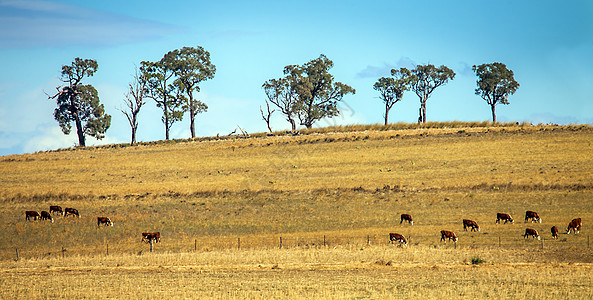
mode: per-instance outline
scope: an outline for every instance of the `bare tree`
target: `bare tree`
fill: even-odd
[[[141,74],[137,68],[134,75],[131,83],[129,83],[129,88],[125,95],[124,102],[128,110],[120,109],[120,110],[127,118],[131,127],[131,141],[130,145],[136,145],[136,134],[138,126],[138,119],[137,117],[142,106],[147,102],[142,101],[146,97],[147,87],[147,82],[145,77]]]
[[[267,113],[264,113],[264,112],[261,106],[260,105],[260,110],[263,120],[266,122],[269,132],[272,133],[272,129],[270,124],[270,120],[271,116],[275,111],[276,110],[270,110],[270,106],[268,101],[266,99]]]

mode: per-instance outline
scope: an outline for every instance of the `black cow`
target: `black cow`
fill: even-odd
[[[514,223],[514,221],[510,215],[506,213],[497,213],[497,218],[496,223],[500,223],[501,220],[504,220],[504,224],[508,223],[506,222]]]
[[[41,220],[50,220],[53,224],[54,222],[54,221],[50,213],[46,211],[42,211],[40,217]]]
[[[471,228],[471,231],[480,231],[480,227],[479,226],[475,221],[466,219],[463,219],[463,223],[464,229],[466,232],[468,227]]]
[[[40,217],[39,213],[35,211],[26,211],[25,213],[26,217],[26,220],[29,221],[33,220],[34,221],[39,219]]]
[[[412,224],[414,223],[411,215],[409,214],[401,214],[401,217],[400,224],[404,222],[405,221],[407,221],[410,225],[414,225]]]
[[[100,227],[100,225],[111,226],[113,226],[113,222],[107,217],[97,217],[97,226]]]
[[[77,209],[71,208],[65,208],[64,213],[64,217],[66,217],[70,215],[81,218],[80,217],[80,215]]]

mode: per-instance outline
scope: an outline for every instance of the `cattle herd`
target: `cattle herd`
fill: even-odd
[[[48,220],[54,223],[54,219],[52,215],[58,214],[63,216],[65,218],[69,216],[76,217],[80,218],[80,214],[78,210],[74,208],[65,207],[63,210],[61,206],[50,206],[49,211],[41,211],[41,215],[36,211],[25,211],[25,220],[27,221]],[[153,233],[142,233],[142,240],[148,243],[153,242],[160,242],[160,232],[155,232]],[[105,226],[112,226],[115,224],[107,217],[97,217],[97,226],[99,229],[102,225]]]
[[[41,211],[41,215],[36,211],[25,211],[25,221],[47,220],[54,224],[54,219],[51,215],[60,214],[65,218],[69,216],[80,218],[80,214],[77,209],[66,207],[63,211],[61,206],[50,206],[49,211]],[[142,232],[142,241],[147,243],[160,242],[160,232]],[[581,218],[574,218],[568,225],[566,234],[575,233],[579,233],[582,225]],[[407,246],[408,242],[404,235],[396,233],[389,233],[389,243],[398,243],[402,246]],[[441,230],[441,237],[440,241],[445,242],[448,240],[456,243],[459,239],[453,231],[445,230]],[[480,227],[475,221],[468,219],[463,219],[462,223],[464,231],[470,230],[480,232]],[[525,216],[525,223],[530,222],[536,222],[540,223],[543,221],[535,211],[526,211]],[[497,213],[497,217],[495,223],[499,224],[504,220],[504,224],[509,223],[514,224],[513,218],[508,213]],[[540,240],[541,238],[537,230],[530,228],[526,228],[523,235],[524,239],[531,237]],[[113,226],[114,223],[107,217],[97,217],[97,227],[106,226]],[[414,225],[413,217],[409,214],[401,214],[400,225],[404,222]],[[558,239],[558,228],[554,225],[551,229],[552,238]]]
[[[566,234],[575,233],[579,233],[582,225],[581,218],[574,218],[568,225],[566,232]],[[402,246],[407,246],[408,242],[404,236],[398,233],[389,233],[389,242],[394,243],[398,242]],[[441,230],[441,237],[440,241],[444,242],[449,241],[457,242],[458,238],[453,231],[445,230]],[[480,232],[480,227],[474,220],[464,219],[462,221],[464,231],[470,230]],[[536,212],[527,210],[525,214],[525,223],[530,222],[542,223],[542,220]],[[498,224],[504,221],[504,224],[509,223],[513,224],[514,222],[513,218],[508,213],[497,213],[497,217],[495,223]],[[537,230],[530,228],[526,228],[523,235],[524,239],[531,237],[538,240],[542,240]],[[401,214],[400,224],[406,221],[411,225],[413,225],[413,220],[411,214]],[[558,239],[558,227],[554,226],[551,229],[552,239]]]

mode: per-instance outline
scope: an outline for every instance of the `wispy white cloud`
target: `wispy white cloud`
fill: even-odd
[[[0,48],[52,47],[57,46],[88,45],[94,46],[113,45],[162,37],[168,34],[182,31],[183,28],[176,26],[83,7],[75,5],[43,1],[0,1]]]

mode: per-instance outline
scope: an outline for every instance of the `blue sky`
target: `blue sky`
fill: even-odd
[[[62,134],[53,116],[54,102],[46,98],[61,84],[59,78],[61,66],[69,64],[77,57],[96,59],[100,69],[86,82],[97,87],[101,101],[112,118],[112,124],[103,141],[88,140],[88,144],[118,143],[129,142],[131,129],[121,111],[127,86],[136,67],[143,60],[158,61],[166,52],[186,46],[201,46],[208,50],[217,69],[214,79],[202,83],[198,97],[209,106],[208,112],[198,115],[196,131],[199,136],[226,134],[240,126],[250,132],[264,132],[267,126],[259,114],[259,106],[264,104],[265,95],[261,86],[266,80],[281,77],[284,65],[302,64],[323,54],[335,62],[332,71],[335,79],[356,88],[356,94],[346,96],[340,105],[342,116],[318,122],[315,126],[382,123],[383,105],[372,85],[380,77],[389,75],[392,68],[409,67],[419,64],[446,65],[457,73],[455,79],[435,91],[427,103],[427,121],[482,121],[491,119],[489,106],[474,93],[476,78],[470,67],[483,63],[502,62],[515,72],[515,77],[521,86],[508,105],[497,107],[498,121],[573,123],[593,123],[593,2],[589,1],[360,1],[173,1],[167,3],[160,1],[0,1],[0,155],[23,153],[74,146],[77,140],[75,136]],[[138,141],[162,140],[165,134],[160,112],[151,99],[140,113]],[[416,122],[420,100],[413,92],[407,92],[390,113],[390,122]],[[171,138],[189,138],[189,119],[172,125]],[[273,130],[289,129],[289,124],[277,112],[272,118]]]

